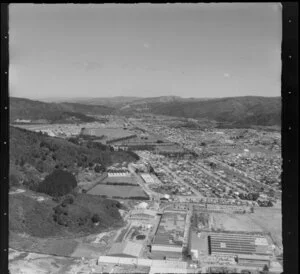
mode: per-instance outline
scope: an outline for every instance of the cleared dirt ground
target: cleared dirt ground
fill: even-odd
[[[255,208],[255,212],[254,213],[249,215],[249,217],[253,222],[254,223],[259,226],[265,231],[270,233],[273,240],[278,247],[282,248],[282,217],[281,208],[277,208],[271,207],[273,208]]]
[[[250,214],[236,214],[216,213],[211,213],[210,216],[210,226],[212,230],[218,231],[219,230],[224,231],[228,231],[257,232],[262,232],[264,231],[262,227],[256,223],[250,218]]]
[[[92,269],[100,272],[101,268],[96,265],[96,259],[86,260],[69,258],[65,257],[60,257],[48,255],[33,253],[21,252],[14,250],[10,249],[9,254],[9,269],[11,274],[47,274],[54,273],[58,274],[85,273],[90,273]]]

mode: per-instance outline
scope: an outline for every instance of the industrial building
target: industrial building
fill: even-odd
[[[238,257],[238,263],[239,265],[255,267],[264,267],[266,264],[269,268],[270,264],[270,257],[265,255],[250,255],[240,254]]]
[[[265,237],[253,235],[243,234],[221,233],[211,233],[208,237],[209,253],[213,255],[267,255],[270,253],[268,241]]]
[[[188,273],[188,266],[187,262],[179,261],[154,260],[150,259],[136,258],[132,258],[120,256],[100,256],[98,260],[98,263],[128,265],[134,265],[141,266],[150,267],[150,272],[148,273]]]
[[[109,168],[107,172],[109,178],[110,177],[121,177],[130,176],[131,174],[127,168],[126,167],[118,168],[111,168],[113,167]]]
[[[135,221],[133,220],[141,221],[145,221],[149,222],[155,218],[157,214],[157,212],[153,210],[145,209],[135,209],[137,210],[132,210],[128,218],[130,220]]]
[[[111,170],[107,172],[107,177],[103,178],[100,183],[103,184],[118,184],[123,185],[121,184],[134,185],[138,185],[138,184],[134,176],[127,170],[119,171],[115,171]]]
[[[165,211],[162,216],[155,235],[153,242],[151,246],[151,254],[154,259],[182,259],[182,255],[184,242],[184,237],[186,222],[186,216],[187,216],[186,212],[182,212],[176,211],[178,212]]]
[[[118,172],[117,172],[112,171],[108,172],[108,177],[128,177],[132,175],[127,171],[119,172]]]
[[[142,173],[144,174],[140,174],[140,175],[145,182],[145,183],[149,184],[153,183],[151,184],[155,183],[155,181],[153,177],[152,178],[151,174],[147,173]]]

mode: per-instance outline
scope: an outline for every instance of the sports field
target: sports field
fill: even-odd
[[[88,194],[95,195],[105,195],[108,197],[120,197],[124,198],[135,197],[144,197],[146,198],[147,196],[143,190],[140,186],[131,186],[111,185],[107,185],[99,184],[95,186],[95,187],[88,191]]]

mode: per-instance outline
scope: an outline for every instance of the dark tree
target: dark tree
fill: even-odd
[[[65,195],[69,193],[77,186],[77,182],[75,177],[74,176],[74,175],[67,171],[56,169],[42,181],[39,185],[37,189],[38,192],[42,192],[47,194],[51,196],[61,196]]]
[[[268,274],[269,272],[269,267],[266,265],[264,265],[262,273],[264,274]]]
[[[18,186],[19,185],[19,181],[16,175],[14,174],[10,174],[9,177],[9,185],[10,187],[14,186]]]
[[[97,223],[100,222],[100,218],[98,214],[94,214],[92,217],[92,221],[93,223]]]
[[[101,171],[101,166],[97,165],[96,165],[94,169],[94,170],[96,173],[100,173]]]
[[[70,194],[68,194],[67,196],[66,194],[64,201],[63,202],[67,204],[73,204],[74,202],[74,195]]]
[[[19,163],[20,166],[23,167],[25,163],[25,159],[21,156]]]

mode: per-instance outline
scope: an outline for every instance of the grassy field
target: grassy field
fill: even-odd
[[[59,213],[67,220],[66,226],[54,221],[54,209],[59,204],[46,197],[43,201],[39,202],[36,199],[36,193],[29,191],[24,192],[24,193],[9,195],[9,226],[10,232],[21,233],[26,233],[27,235],[46,239],[50,237],[81,236],[90,233],[99,233],[108,228],[119,227],[123,222],[118,210],[118,206],[122,206],[116,201],[102,198],[95,195],[79,194],[74,198],[74,202],[64,207],[60,206],[63,213]],[[99,225],[95,226],[91,218],[94,214],[98,215],[100,219]]]
[[[125,198],[134,197],[147,197],[145,193],[141,187],[137,186],[130,186],[110,185],[106,185],[98,184],[88,192],[88,194],[93,195],[105,195],[108,197],[114,197],[116,196]]]
[[[70,256],[77,246],[79,244],[73,239],[45,239],[36,237],[24,236],[19,235],[14,233],[11,234],[9,241],[9,247],[13,248],[17,250],[23,250],[29,252],[33,252],[45,254],[49,254],[59,256]]]
[[[237,214],[215,213],[210,213],[210,226],[212,230],[219,231],[217,230],[224,231],[228,231],[259,232],[264,232],[263,228],[251,220],[253,219],[250,218],[250,214]]]
[[[71,239],[49,239],[42,243],[41,242],[39,246],[36,246],[36,250],[31,250],[34,252],[39,252],[47,254],[51,254],[61,256],[70,256],[77,246],[78,244],[75,240]]]
[[[96,259],[100,257],[98,256],[104,255],[107,250],[106,248],[97,246],[98,247],[93,246],[89,244],[80,243],[71,255],[72,257],[76,257],[80,258],[83,257],[90,258],[94,258]]]
[[[103,135],[107,136],[110,139],[120,138],[129,136],[134,134],[135,133],[128,130],[125,130],[121,128],[101,128],[93,129],[95,128],[91,128],[89,129],[85,129],[83,133],[86,135],[102,136]]]

